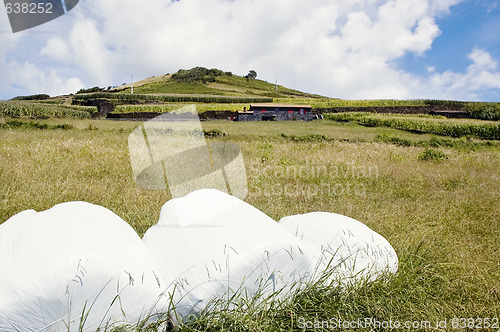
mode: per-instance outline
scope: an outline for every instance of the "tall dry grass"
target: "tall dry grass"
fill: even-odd
[[[439,161],[423,160],[419,157],[427,147],[415,145],[407,146],[382,142],[376,139],[379,134],[390,135],[415,142],[432,140],[432,136],[402,132],[388,128],[368,128],[356,125],[322,121],[318,122],[254,123],[205,122],[204,130],[217,130],[229,134],[216,139],[232,141],[241,146],[245,161],[249,183],[249,194],[247,201],[277,220],[284,216],[315,211],[324,211],[344,214],[359,220],[386,237],[395,248],[400,259],[399,273],[378,282],[355,289],[346,289],[310,287],[299,294],[292,295],[292,301],[269,309],[254,309],[203,315],[182,326],[182,330],[280,331],[285,330],[300,330],[298,320],[354,319],[369,317],[385,320],[428,320],[433,322],[456,317],[492,318],[500,316],[500,227],[500,147],[475,140],[469,145],[460,144],[463,140],[450,138],[449,147],[438,146],[434,148],[448,157]],[[157,221],[161,206],[170,198],[168,192],[142,189],[135,186],[129,161],[127,142],[128,135],[137,123],[65,119],[47,121],[52,124],[70,123],[74,129],[62,130],[50,129],[0,128],[0,223],[24,209],[44,210],[64,201],[81,200],[105,206],[121,216],[141,234]]]

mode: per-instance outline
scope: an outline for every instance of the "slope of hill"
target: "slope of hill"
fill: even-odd
[[[210,95],[235,96],[242,97],[257,97],[255,96],[278,98],[322,98],[322,96],[303,92],[291,89],[278,85],[254,78],[247,78],[217,69],[208,69],[201,67],[196,67],[189,70],[180,70],[176,73],[150,77],[133,83],[134,87],[134,93],[141,94],[187,94]],[[111,91],[122,93],[130,93],[132,84],[128,84],[116,88]]]

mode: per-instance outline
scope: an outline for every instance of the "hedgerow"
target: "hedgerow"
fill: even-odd
[[[470,113],[472,117],[477,119],[497,121],[500,120],[500,103],[467,103],[464,108],[464,110]]]
[[[97,93],[82,95],[76,95],[74,99],[83,101],[93,99],[105,99],[125,101],[139,100],[144,101],[174,102],[201,103],[262,103],[273,102],[272,98],[255,97],[257,98],[249,97],[216,96],[198,95],[156,95],[134,94],[121,94],[100,92],[102,93]]]
[[[342,122],[356,122],[365,126],[376,127],[383,126],[412,132],[423,133],[427,133],[454,137],[473,136],[485,139],[500,139],[500,124],[471,122],[471,123],[460,122],[460,123],[454,121],[437,119],[419,118],[395,115],[384,115],[365,113],[337,113],[335,114],[325,114],[324,117],[330,120]]]
[[[69,106],[59,105],[41,104],[16,102],[0,102],[0,116],[6,116],[16,118],[21,117],[36,118],[59,117],[67,117],[84,119],[87,118],[91,118],[91,113],[98,110],[94,107]]]

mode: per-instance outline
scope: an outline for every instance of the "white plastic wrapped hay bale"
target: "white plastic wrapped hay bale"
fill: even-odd
[[[315,281],[327,274],[326,282],[343,284],[363,280],[371,281],[388,272],[395,273],[398,268],[398,258],[396,252],[386,239],[359,221],[343,215],[323,212],[314,212],[306,214],[286,217],[281,219],[279,223],[288,228],[300,239],[309,245],[305,247],[314,249],[310,254],[314,256]]]
[[[384,273],[397,271],[398,261],[395,251],[384,238],[358,221],[341,215],[319,212],[283,218],[279,224],[254,207],[234,197],[216,190],[203,189],[166,203],[162,209],[158,224],[150,228],[142,241],[131,227],[115,214],[103,207],[81,202],[65,203],[40,213],[32,210],[19,213],[0,226],[0,331],[91,331],[120,324],[133,324],[148,318],[154,319],[164,314],[171,303],[175,305],[177,317],[182,319],[192,313],[222,305],[230,309],[238,302],[260,296],[261,300],[271,295],[273,300],[285,298],[304,282],[318,280],[325,272],[329,277],[327,281],[342,283],[364,279],[372,280]]]
[[[106,208],[82,202],[73,202],[58,205],[44,212],[25,211],[14,216],[0,226],[0,331],[94,331],[101,327],[134,323],[163,313],[168,299],[161,295],[166,286],[155,262],[137,234],[126,222]]]
[[[278,292],[282,292],[275,298],[283,298],[300,281],[309,277],[312,259],[306,252],[312,252],[301,247],[308,246],[285,228],[259,210],[237,198],[216,190],[206,189],[193,192],[182,198],[174,199],[168,202],[163,206],[158,224],[150,228],[142,239],[159,264],[165,280],[173,282],[169,290],[174,292],[174,298],[177,304],[177,313],[180,317],[209,308],[210,302],[215,300],[220,305],[236,294],[235,298],[241,300],[249,299],[257,295],[263,298]]]

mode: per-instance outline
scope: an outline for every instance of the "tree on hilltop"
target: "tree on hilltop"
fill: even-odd
[[[250,70],[248,74],[245,77],[247,80],[254,79],[257,77],[257,72],[254,70]]]

